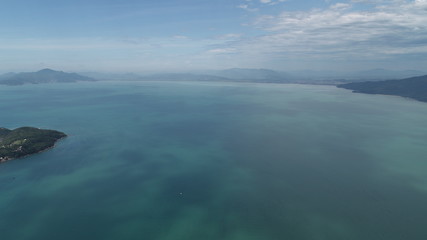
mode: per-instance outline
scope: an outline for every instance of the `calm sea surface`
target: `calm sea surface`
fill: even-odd
[[[0,126],[10,128],[29,126],[61,130],[70,135],[50,151],[0,164],[0,239],[5,240],[116,240],[398,240],[427,240],[427,104],[398,97],[359,94],[329,86],[211,83],[100,82],[95,83],[31,85],[14,87],[0,86]]]

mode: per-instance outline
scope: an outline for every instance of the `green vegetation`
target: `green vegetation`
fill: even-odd
[[[4,128],[0,128],[0,162],[21,157],[40,152],[49,148],[53,147],[56,141],[66,136],[67,135],[59,131],[51,130],[47,130],[30,127],[23,127],[11,130]]]
[[[353,90],[353,92],[373,94],[378,94],[393,95],[411,98],[420,101],[427,102],[427,75],[423,76],[397,80],[392,80],[372,82],[361,82],[344,84],[338,85],[338,87]]]

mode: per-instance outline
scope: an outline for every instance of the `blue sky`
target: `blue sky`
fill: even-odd
[[[427,0],[286,0],[159,0],[155,1],[133,0],[79,0],[69,1],[47,0],[3,0],[0,12],[0,71],[30,71],[48,67],[68,71],[146,72],[151,71],[188,71],[233,68],[267,68],[286,71],[306,69],[351,71],[374,68],[427,70]]]

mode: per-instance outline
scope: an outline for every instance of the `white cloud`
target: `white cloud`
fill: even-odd
[[[86,62],[87,67],[96,62],[99,66],[138,67],[175,66],[180,69],[185,62],[191,68],[211,66],[238,67],[277,67],[285,62],[315,62],[325,64],[335,61],[352,63],[355,59],[362,63],[377,59],[378,61],[394,59],[403,59],[408,56],[422,56],[414,60],[419,62],[419,66],[427,66],[427,0],[348,0],[337,3],[333,0],[328,8],[299,11],[284,11],[276,15],[261,15],[263,10],[274,9],[269,5],[285,1],[275,0],[260,2],[260,0],[243,0],[239,7],[248,11],[257,11],[256,21],[244,28],[253,27],[258,31],[248,31],[243,35],[239,33],[231,33],[207,37],[203,39],[178,35],[161,38],[137,38],[115,39],[90,38],[86,39],[0,39],[0,51],[14,51],[14,59],[26,59],[27,63],[43,61],[49,63],[60,62],[61,58],[77,63]],[[4,58],[2,64],[17,64],[9,58]]]
[[[264,4],[275,5],[275,4],[287,1],[288,0],[259,0],[259,2]]]
[[[259,0],[255,1],[249,0],[244,0],[244,3],[241,4],[236,7],[240,8],[246,10],[246,11],[255,12],[257,11],[264,6],[270,6],[275,5],[279,3],[282,3],[288,0]]]
[[[239,40],[237,39],[241,38],[242,35],[237,33],[231,33],[222,35],[216,37],[216,39],[225,40]]]
[[[239,47],[247,52],[262,54],[278,54],[276,53],[307,55],[330,55],[336,57],[360,56],[361,57],[372,56],[384,57],[384,55],[393,54],[427,53],[427,0],[417,0],[415,1],[395,1],[389,4],[380,4],[370,11],[363,11],[353,10],[349,3],[339,3],[332,5],[327,9],[318,9],[294,12],[284,12],[276,16],[267,15],[258,18],[254,26],[267,32],[267,34],[253,39],[249,41],[241,42]]]
[[[340,10],[350,9],[352,6],[351,4],[345,3],[337,3],[335,4],[330,7],[331,9]]]
[[[208,53],[215,54],[228,54],[235,53],[238,51],[234,48],[215,48],[217,49],[212,49],[207,51]]]
[[[237,7],[243,9],[247,11],[254,12],[259,10],[256,8],[252,8],[247,4],[240,4],[242,5],[238,5]]]

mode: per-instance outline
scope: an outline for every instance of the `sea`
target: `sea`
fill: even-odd
[[[63,131],[68,135],[51,150],[0,164],[0,239],[6,240],[212,240],[427,240],[427,103],[393,96],[359,94],[332,86],[250,83],[188,82],[115,82],[83,83],[0,86],[0,126],[11,129],[27,126]]]

